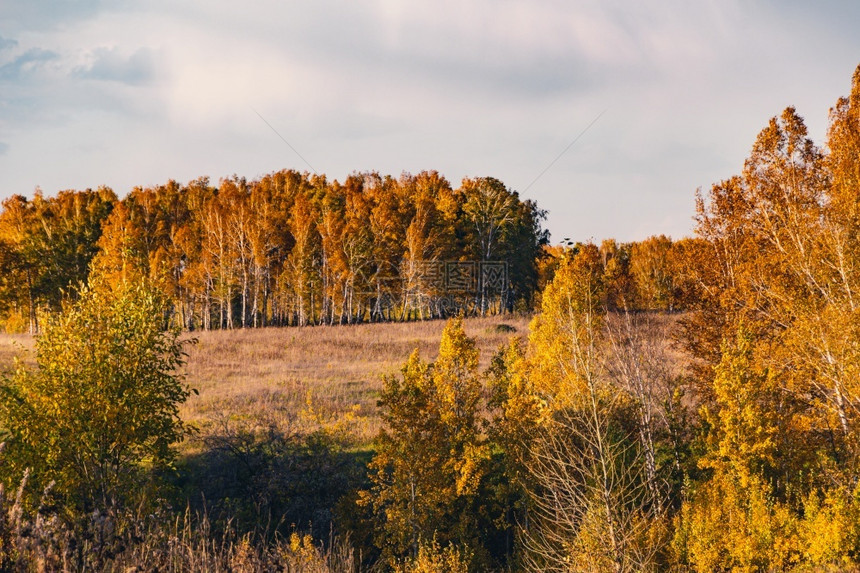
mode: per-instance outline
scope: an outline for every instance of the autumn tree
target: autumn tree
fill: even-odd
[[[286,196],[278,189],[279,180],[274,177],[269,177],[253,184],[249,199],[249,205],[252,215],[249,220],[248,236],[251,253],[253,290],[252,297],[252,326],[266,326],[275,315],[271,305],[276,284],[276,278],[283,267],[284,261],[291,246],[292,240],[287,228]]]
[[[364,315],[364,305],[368,302],[366,294],[371,290],[370,279],[374,267],[373,254],[373,236],[369,225],[372,203],[365,190],[366,185],[377,183],[373,173],[364,176],[352,175],[344,183],[345,210],[344,215],[344,225],[341,244],[345,262],[343,290],[343,302],[341,312],[341,321],[349,324],[361,321]]]
[[[693,490],[682,512],[681,526],[676,533],[676,543],[687,561],[699,572],[719,567],[770,569],[783,569],[800,559],[800,548],[795,535],[797,516],[786,501],[786,490],[779,490],[787,485],[783,456],[798,448],[786,443],[803,430],[781,415],[781,411],[796,409],[791,396],[780,391],[780,380],[756,354],[749,334],[741,327],[734,341],[726,341],[721,362],[717,367],[713,384],[716,397],[716,409],[704,409],[705,422],[713,429],[708,438],[708,452],[699,462],[700,466],[714,471],[712,477],[700,487]]]
[[[184,360],[177,330],[164,330],[164,298],[147,286],[122,283],[114,289],[97,280],[80,290],[80,298],[46,321],[36,343],[36,369],[21,368],[0,386],[0,422],[6,447],[3,452],[2,477],[7,487],[15,483],[28,468],[39,489],[53,482],[51,493],[72,510],[110,510],[145,500],[146,493],[157,481],[157,473],[169,467],[175,456],[174,445],[184,433],[177,409],[189,393],[178,372]]]
[[[402,377],[386,377],[380,403],[384,427],[377,439],[375,456],[370,465],[373,487],[363,494],[363,502],[373,508],[378,529],[377,542],[385,557],[393,562],[405,556],[418,558],[421,545],[437,541],[445,545],[453,542],[471,545],[472,551],[478,543],[473,507],[484,472],[488,451],[479,427],[479,412],[482,389],[478,371],[478,355],[474,341],[466,336],[460,320],[451,320],[442,334],[438,359],[432,363],[422,362],[416,350],[401,369]]]
[[[682,560],[697,570],[711,570],[714,566],[771,569],[802,562],[812,566],[851,565],[858,544],[852,534],[828,534],[855,515],[857,405],[857,325],[854,298],[857,283],[852,242],[857,234],[855,211],[857,191],[855,173],[857,118],[856,105],[860,73],[856,73],[851,97],[839,100],[832,113],[829,135],[830,156],[812,143],[802,119],[792,107],[770,121],[758,136],[741,174],[714,186],[708,196],[699,198],[698,233],[712,253],[698,264],[699,311],[687,322],[687,345],[704,367],[697,369],[697,386],[705,428],[705,452],[698,465],[713,472],[695,486],[682,508],[675,542]],[[814,523],[821,533],[818,537],[808,535]]]
[[[500,258],[510,258],[511,252],[505,252],[504,246],[516,235],[520,246],[539,248],[540,237],[534,236],[535,226],[542,215],[531,209],[531,203],[521,203],[516,193],[511,191],[500,181],[491,177],[474,179],[464,179],[460,191],[464,196],[465,202],[463,208],[469,234],[473,236],[473,247],[476,258],[481,261],[488,261]],[[482,315],[487,311],[489,302],[487,288],[481,280],[478,306]],[[533,266],[526,275],[534,276],[534,252],[530,252],[529,263]],[[526,296],[530,295],[531,288]]]
[[[549,243],[550,237],[549,232],[541,227],[546,217],[546,211],[539,208],[533,200],[521,200],[515,192],[513,196],[515,200],[514,219],[496,255],[508,264],[508,283],[502,306],[498,311],[513,310],[516,304],[520,310],[532,308],[535,293],[539,291],[538,276],[539,260],[543,254],[543,247]]]
[[[176,294],[180,299],[173,303],[178,306],[182,325],[188,330],[212,328],[212,290],[211,271],[208,267],[206,253],[204,249],[206,233],[202,216],[205,206],[214,192],[207,177],[202,177],[187,183],[181,191],[182,200],[189,216],[172,234],[173,254],[175,258]]]
[[[514,220],[515,198],[502,182],[490,177],[474,179],[464,179],[461,190],[465,194],[466,202],[463,208],[476,240],[476,253],[481,260],[492,260],[504,233],[508,230]]]
[[[32,207],[24,196],[14,195],[2,202],[3,210],[0,214],[0,302],[0,307],[7,315],[16,310],[20,313],[26,313],[27,326],[30,333],[35,333],[38,329],[37,311],[39,298],[36,283],[40,274],[40,263],[34,250],[30,246],[30,237],[32,224]]]
[[[63,191],[51,198],[46,198],[38,191],[31,202],[21,196],[14,196],[4,201],[0,221],[0,262],[5,290],[0,292],[0,299],[21,309],[26,308],[31,333],[38,331],[37,308],[42,307],[58,309],[65,296],[73,296],[78,285],[88,277],[90,262],[98,251],[97,243],[102,233],[102,223],[110,213],[117,199],[109,188],[79,192]]]
[[[87,278],[91,266],[110,283],[134,277],[148,277],[169,298],[173,320],[188,329],[281,324],[338,323],[440,317],[459,312],[502,312],[528,308],[539,281],[536,261],[548,236],[541,226],[545,213],[494,178],[467,179],[457,191],[437,172],[405,173],[398,179],[373,172],[353,173],[342,182],[286,169],[253,181],[236,176],[222,179],[215,188],[206,176],[182,185],[172,180],[162,185],[135,188],[119,202],[109,189],[63,192],[50,199],[38,193],[31,201],[19,195],[4,202],[0,218],[0,312],[11,318],[10,327],[27,321],[35,331],[39,308],[58,308],[64,296],[74,295],[75,285]],[[489,256],[506,263],[505,276],[476,274],[474,292],[458,292],[461,299],[452,305],[443,285],[427,271],[447,262],[487,262]]]
[[[624,389],[614,384],[606,372],[605,303],[602,262],[598,248],[589,244],[568,251],[543,295],[541,312],[532,323],[527,352],[518,360],[516,351],[511,349],[499,423],[506,427],[508,449],[521,461],[517,464],[525,475],[518,480],[528,493],[527,527],[523,527],[522,536],[528,567],[543,570],[642,570],[654,568],[660,547],[653,535],[659,536],[659,507],[648,485],[649,476],[635,416],[635,400]]]
[[[398,192],[399,182],[387,176],[370,189],[370,197],[372,204],[369,221],[370,230],[372,235],[372,251],[373,267],[370,283],[373,294],[371,307],[369,311],[371,321],[391,320],[397,302],[395,298],[401,294],[397,279],[405,253],[406,233],[409,224],[406,198]]]
[[[322,286],[322,321],[327,324],[334,324],[341,319],[337,315],[341,307],[345,289],[344,285],[346,278],[346,257],[343,247],[343,237],[345,222],[344,212],[345,200],[339,188],[336,184],[322,198],[320,202],[320,213],[318,227],[320,238],[320,275]]]
[[[672,240],[664,235],[650,237],[643,241],[633,243],[630,255],[630,272],[636,288],[638,306],[645,309],[674,311],[676,304],[676,290]]]
[[[411,219],[404,233],[404,253],[400,269],[403,285],[403,294],[401,318],[406,320],[412,312],[416,311],[421,320],[431,313],[429,302],[434,293],[430,292],[423,275],[427,266],[437,263],[442,255],[442,233],[440,222],[441,217],[436,205],[437,199],[451,192],[450,184],[436,172],[423,172],[413,177],[404,177],[401,182],[403,193],[410,197]]]
[[[314,269],[316,265],[318,249],[316,218],[314,206],[306,196],[300,193],[296,195],[291,212],[290,223],[290,230],[293,240],[293,246],[286,260],[283,278],[290,289],[294,303],[293,311],[295,316],[295,324],[302,326],[312,323],[314,318]]]

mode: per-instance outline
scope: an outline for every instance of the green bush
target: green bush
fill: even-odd
[[[8,488],[28,470],[36,492],[50,485],[54,500],[73,514],[124,507],[152,498],[153,489],[158,487],[160,471],[170,468],[175,458],[174,445],[185,432],[177,409],[190,393],[178,371],[185,361],[177,330],[165,330],[163,299],[150,287],[123,283],[113,287],[98,283],[80,289],[80,298],[58,314],[49,318],[36,342],[36,369],[19,368],[10,378],[0,381],[0,426],[6,446],[0,465],[0,476]]]

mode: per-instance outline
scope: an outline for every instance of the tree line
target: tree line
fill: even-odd
[[[9,331],[39,332],[40,315],[60,309],[64,299],[77,297],[78,290],[94,272],[114,283],[122,279],[153,281],[169,300],[172,320],[186,330],[422,319],[534,309],[541,289],[557,268],[562,248],[548,246],[549,233],[541,227],[546,213],[494,178],[465,179],[457,190],[435,171],[395,178],[374,173],[353,174],[342,183],[286,169],[250,182],[237,176],[221,180],[216,188],[204,177],[182,185],[174,181],[148,188],[136,188],[120,201],[111,189],[62,191],[50,198],[38,191],[32,199],[16,194],[3,201],[0,213],[0,319]],[[690,288],[684,253],[693,240],[656,236],[633,244],[605,240],[599,250],[613,288],[613,307],[673,311],[685,308]]]
[[[0,217],[0,313],[35,333],[41,310],[57,310],[64,297],[72,296],[93,270],[110,280],[146,278],[158,285],[171,302],[174,320],[188,330],[280,325],[334,324],[436,317],[462,311],[482,314],[528,307],[537,286],[536,259],[549,234],[540,227],[546,213],[492,177],[465,179],[457,190],[435,171],[395,178],[374,173],[352,174],[343,183],[286,169],[250,182],[237,176],[221,180],[215,187],[204,177],[182,185],[174,181],[153,187],[136,188],[120,201],[110,189],[64,191],[46,199],[39,191],[32,200],[16,194],[3,202]],[[433,285],[433,264],[464,263],[466,284],[453,295]],[[504,276],[496,276],[492,290],[480,274],[482,263],[503,262]]]

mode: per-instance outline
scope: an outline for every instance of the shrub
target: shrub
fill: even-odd
[[[148,499],[160,472],[170,467],[175,457],[173,446],[182,436],[185,428],[178,416],[178,407],[190,393],[177,371],[185,361],[177,330],[165,330],[163,298],[145,285],[120,284],[114,288],[98,283],[80,289],[80,298],[57,315],[49,318],[36,342],[36,369],[19,368],[11,377],[0,382],[0,425],[7,443],[0,475],[8,487],[29,469],[36,492],[53,481],[52,497],[72,513],[110,510]]]

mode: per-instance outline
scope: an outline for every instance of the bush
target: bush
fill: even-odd
[[[182,436],[185,429],[178,416],[178,407],[190,393],[178,372],[185,359],[176,330],[165,330],[163,299],[152,288],[124,283],[112,288],[100,283],[80,289],[80,299],[67,305],[63,312],[48,319],[36,343],[36,369],[21,369],[0,383],[0,428],[5,434],[6,448],[0,468],[0,476],[8,488],[28,470],[36,492],[53,482],[52,498],[70,511],[69,515],[126,507],[151,498],[161,472],[171,467],[175,457],[173,446]]]

